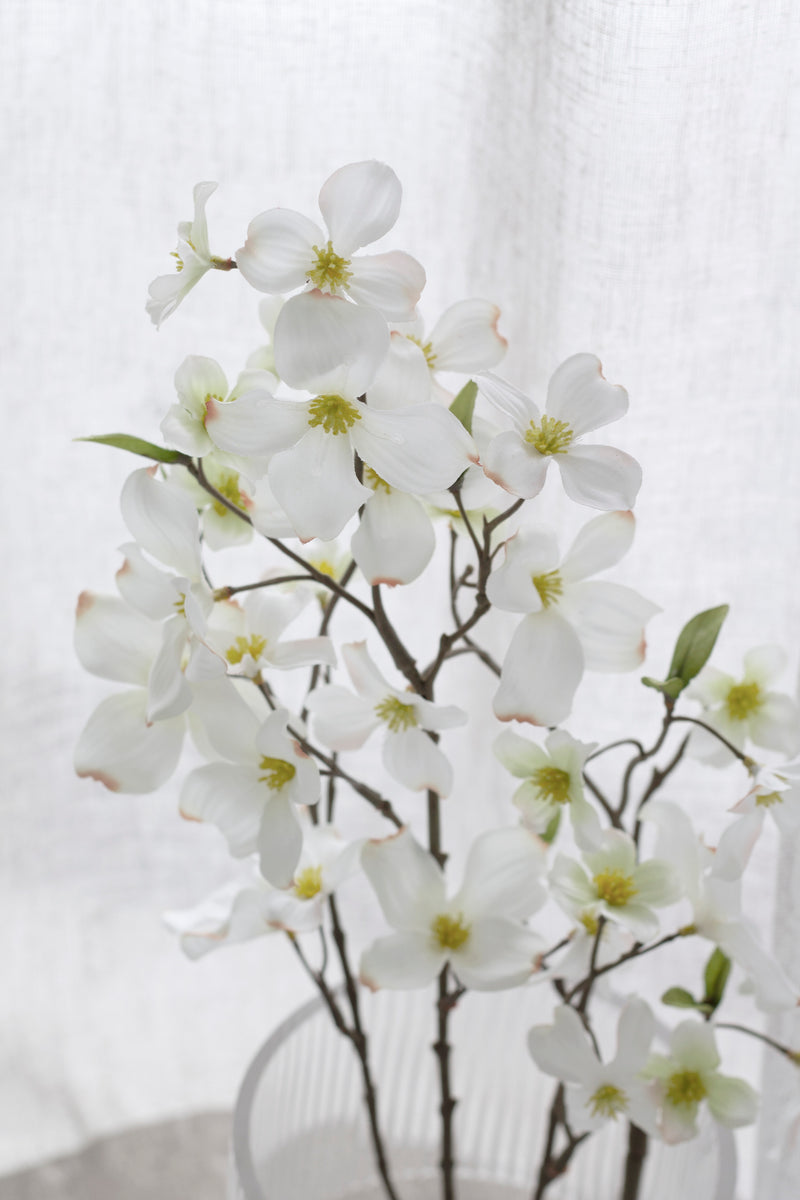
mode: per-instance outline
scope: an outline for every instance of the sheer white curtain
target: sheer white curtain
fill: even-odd
[[[115,499],[131,464],[109,450],[69,443],[73,436],[122,428],[153,436],[172,394],[172,372],[186,353],[209,353],[233,373],[260,338],[252,293],[235,277],[207,279],[157,336],[142,312],[146,284],[165,269],[177,221],[190,215],[191,187],[202,178],[221,182],[208,210],[214,250],[234,252],[252,215],[278,203],[314,214],[318,186],[337,165],[372,156],[391,162],[405,184],[404,208],[391,242],[416,254],[427,266],[426,314],[464,296],[482,294],[499,302],[511,348],[504,372],[534,390],[565,355],[583,349],[599,353],[609,378],[627,385],[633,405],[617,441],[643,461],[646,482],[637,509],[640,537],[626,576],[666,609],[652,631],[652,672],[662,670],[679,623],[700,608],[730,599],[734,604],[722,648],[732,669],[749,644],[779,640],[797,657],[800,599],[794,579],[799,531],[797,322],[800,299],[796,197],[800,180],[800,8],[783,0],[508,0],[404,0],[153,0],[133,6],[78,0],[8,0],[0,12],[1,79],[7,123],[4,163],[2,366],[8,446],[2,473],[6,576],[3,599],[9,672],[2,822],[2,951],[7,983],[0,991],[0,1172],[65,1152],[110,1129],[230,1104],[246,1062],[266,1032],[305,995],[276,939],[188,964],[158,921],[161,909],[192,904],[225,875],[215,831],[183,826],[176,814],[177,783],[155,797],[113,797],[72,777],[71,747],[91,707],[109,688],[82,675],[71,652],[72,604],[81,588],[112,591],[116,546],[127,538]],[[800,1168],[778,1144],[797,1083],[769,1062],[758,1196],[773,1199]],[[777,942],[788,966],[797,943],[800,878],[795,860],[783,852]],[[774,881],[770,857],[762,850],[751,906],[769,915]],[[641,690],[633,679],[620,690],[624,712],[635,714]],[[695,782],[697,805],[714,808],[708,774]]]

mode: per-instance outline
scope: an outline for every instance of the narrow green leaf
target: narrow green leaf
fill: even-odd
[[[122,434],[109,434],[72,439],[76,441],[89,442],[107,445],[164,463],[173,463],[186,461],[187,456],[177,451],[168,449],[132,435]]]
[[[470,434],[472,433],[472,425],[475,402],[478,391],[477,384],[470,379],[463,387],[450,405],[450,410]]]
[[[646,686],[658,691],[674,700],[678,696],[685,686],[683,680],[676,676],[668,678],[666,681],[659,681],[649,677],[642,677],[641,682]]]
[[[686,685],[699,673],[709,659],[724,621],[729,611],[729,606],[724,604],[697,614],[685,625],[678,637],[668,673],[669,677],[678,677]]]
[[[662,1003],[670,1006],[682,1008],[695,1008],[699,1007],[699,1003],[686,989],[679,987],[671,987],[665,991],[661,998]]]
[[[712,953],[705,967],[704,978],[705,991],[704,1000],[715,1008],[719,1005],[723,997],[732,966],[731,960],[717,947]]]
[[[561,817],[561,808],[559,808],[549,822],[544,832],[540,835],[543,841],[547,844],[551,844],[556,836],[560,825]]]

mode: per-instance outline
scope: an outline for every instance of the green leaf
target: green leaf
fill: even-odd
[[[729,611],[729,606],[724,604],[697,614],[685,625],[678,637],[668,673],[669,677],[677,677],[686,685],[699,673],[709,659],[724,621]]]
[[[662,1003],[670,1006],[682,1008],[699,1008],[699,1003],[686,989],[679,987],[671,987],[665,991],[661,998]]]
[[[544,832],[540,835],[543,841],[547,844],[551,844],[556,836],[560,825],[561,817],[561,808],[559,808],[549,822]]]
[[[674,700],[678,696],[685,686],[683,680],[676,676],[669,678],[664,682],[656,680],[650,677],[642,677],[641,682],[646,686],[654,689]]]
[[[478,392],[477,384],[470,379],[463,387],[450,405],[450,411],[462,424],[468,433],[472,434],[472,424],[475,402]]]
[[[712,953],[706,965],[704,975],[705,994],[704,1000],[715,1008],[721,1003],[732,966],[731,960],[717,947]]]
[[[132,435],[122,434],[109,434],[72,439],[76,441],[89,442],[107,445],[164,463],[187,462],[187,456],[177,451],[168,449]]]

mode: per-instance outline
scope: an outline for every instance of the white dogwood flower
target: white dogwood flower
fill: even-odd
[[[176,261],[177,273],[173,275],[159,276],[149,285],[149,298],[146,305],[146,311],[157,328],[177,307],[183,299],[209,269],[216,268],[226,270],[233,264],[210,254],[205,209],[208,199],[218,187],[217,182],[201,182],[194,186],[194,216],[192,221],[180,222],[178,226],[178,245],[172,253]]]
[[[569,715],[575,692],[585,669],[612,672],[634,670],[642,661],[645,653],[644,624],[660,609],[631,588],[604,581],[589,581],[589,577],[616,564],[631,546],[634,530],[634,516],[628,511],[604,514],[592,519],[582,528],[562,560],[554,534],[541,527],[521,531],[505,544],[505,561],[490,574],[486,593],[492,604],[507,611],[527,614],[512,636],[503,664],[500,686],[493,702],[495,714],[503,721],[514,720],[544,725],[557,725]]]
[[[786,654],[779,646],[766,645],[752,649],[745,654],[743,676],[738,679],[707,665],[687,691],[687,695],[700,701],[706,709],[702,719],[739,749],[744,749],[747,739],[756,745],[791,756],[800,751],[800,708],[790,696],[771,690],[771,686],[786,667]],[[692,735],[691,747],[694,754],[715,765],[726,765],[730,760],[730,752],[712,735],[697,729]]]
[[[583,849],[597,848],[603,835],[597,813],[584,797],[582,769],[587,757],[597,745],[580,743],[564,731],[557,730],[548,735],[544,749],[511,730],[503,730],[494,743],[494,754],[513,776],[525,780],[513,795],[513,802],[520,811],[525,824],[538,834],[543,834],[564,808],[568,809],[578,845]]]
[[[655,1094],[659,1108],[658,1126],[665,1143],[674,1144],[697,1136],[697,1117],[701,1103],[706,1102],[713,1118],[726,1127],[736,1127],[751,1124],[757,1119],[758,1096],[744,1079],[723,1075],[717,1069],[721,1060],[717,1050],[712,1026],[690,1018],[677,1026],[672,1035],[669,1056],[653,1054],[645,1067],[645,1075],[656,1082]]]
[[[270,668],[285,670],[314,664],[337,665],[333,642],[326,636],[287,640],[283,638],[284,631],[305,609],[313,598],[313,590],[302,585],[289,592],[279,594],[277,588],[257,588],[247,593],[241,606],[232,599],[216,604],[207,629],[207,642],[227,661],[228,673],[255,678],[264,670]]]
[[[681,896],[677,874],[668,862],[660,859],[637,862],[636,846],[629,835],[617,829],[605,831],[599,849],[583,855],[588,872],[577,861],[562,854],[557,856],[550,874],[551,891],[554,898],[567,912],[580,919],[581,914],[601,915],[626,927],[639,941],[648,941],[658,932],[659,923],[653,909],[670,904]]]
[[[448,961],[462,985],[477,990],[495,990],[523,984],[535,970],[543,942],[521,922],[543,905],[546,895],[540,881],[546,856],[541,841],[528,831],[518,827],[493,830],[476,838],[468,854],[461,888],[448,900],[444,872],[406,828],[385,840],[367,842],[362,853],[362,865],[375,891],[385,917],[396,932],[373,943],[363,954],[360,966],[360,979],[371,988],[411,989],[429,985]]]
[[[641,467],[630,455],[611,447],[579,444],[583,435],[622,417],[628,410],[628,395],[622,387],[609,384],[603,377],[599,360],[591,354],[575,354],[559,366],[549,382],[546,412],[542,415],[534,402],[507,382],[487,373],[477,381],[486,397],[510,418],[515,428],[496,437],[482,459],[487,475],[512,494],[531,499],[542,490],[550,461],[557,463],[566,494],[575,502],[604,510],[632,508],[641,483]]]
[[[608,1121],[630,1121],[649,1134],[657,1135],[657,1109],[651,1093],[641,1075],[647,1061],[655,1027],[652,1011],[642,999],[630,999],[618,1018],[617,1051],[612,1061],[605,1064],[598,1059],[579,1015],[572,1007],[562,1006],[555,1010],[553,1024],[533,1027],[528,1034],[528,1048],[539,1069],[567,1084],[565,1096],[569,1125],[574,1135],[595,1131]]]
[[[423,267],[406,252],[394,251],[377,255],[356,255],[355,251],[383,237],[396,224],[403,190],[394,170],[376,160],[349,164],[335,171],[322,186],[318,202],[327,227],[327,234],[314,222],[292,209],[276,208],[261,213],[250,222],[246,243],[236,254],[237,264],[244,278],[258,290],[269,293],[287,293],[306,285],[332,295],[345,295],[358,304],[372,306],[389,319],[399,321],[410,320],[426,280]]]
[[[215,448],[213,420],[207,428],[209,402],[230,403],[246,392],[258,389],[270,391],[276,382],[274,375],[264,370],[246,369],[240,373],[234,386],[230,388],[223,370],[215,360],[205,356],[191,355],[186,358],[177,369],[174,379],[178,400],[170,408],[161,423],[160,428],[166,444],[194,457],[202,457]]]
[[[745,796],[730,810],[750,819],[760,832],[767,814],[771,815],[782,835],[794,839],[800,832],[800,763],[793,762],[781,766],[779,770],[762,766],[754,768],[752,786]]]
[[[303,839],[302,848],[290,886],[275,895],[271,909],[271,921],[279,927],[291,932],[299,933],[318,928],[322,923],[327,901],[341,884],[358,871],[364,839],[345,841],[330,823],[315,824],[302,812],[300,816]]]
[[[427,731],[437,731],[463,725],[468,717],[459,707],[434,704],[413,693],[392,687],[378,670],[367,651],[365,642],[343,645],[341,653],[357,695],[338,685],[320,686],[308,696],[307,707],[314,718],[314,732],[324,744],[337,751],[359,749],[375,729],[384,726],[383,764],[393,778],[412,790],[432,790],[445,797],[452,790],[453,776],[452,766],[436,743],[427,736]]]

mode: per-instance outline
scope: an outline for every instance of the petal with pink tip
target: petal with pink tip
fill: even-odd
[[[393,928],[403,931],[415,931],[429,937],[432,923],[445,908],[445,888],[443,874],[432,855],[416,841],[409,829],[405,828],[383,840],[367,842],[364,846],[361,859],[363,868],[376,894],[385,918]]]
[[[228,384],[223,370],[215,360],[209,357],[197,355],[190,355],[179,365],[174,378],[175,388],[184,408],[188,409],[196,419],[202,421],[204,414],[206,401],[211,398],[222,400],[228,395]]]
[[[371,307],[390,321],[405,322],[413,319],[416,305],[426,282],[425,270],[417,260],[403,251],[392,251],[376,255],[363,255],[353,259],[350,266],[352,276],[348,284],[349,295],[356,304]]]
[[[113,680],[142,686],[146,684],[151,662],[158,652],[161,641],[161,631],[159,626],[118,598],[83,592],[78,600],[74,640],[75,649],[82,666],[93,674]]]
[[[78,776],[94,778],[112,791],[130,794],[148,793],[156,790],[171,777],[178,763],[185,730],[185,721],[181,717],[149,724],[146,719],[146,691],[138,688],[108,697],[94,710],[80,736],[74,752],[74,766]]]
[[[223,402],[209,401],[207,407],[206,428],[214,444],[224,451],[244,457],[264,458],[295,444],[307,430],[309,418],[308,403],[275,399],[266,392],[254,391],[245,394],[234,400]]]
[[[243,888],[239,882],[232,882],[215,891],[196,907],[188,910],[166,912],[163,919],[168,928],[179,935],[181,948],[188,958],[195,960],[218,948],[250,940],[259,936],[278,932],[270,922],[275,893],[265,888]]]
[[[335,250],[339,255],[348,258],[358,249],[380,239],[394,226],[400,211],[402,188],[396,173],[386,164],[373,159],[345,165],[334,172],[323,185],[319,194],[319,205]]]
[[[395,733],[388,730],[383,746],[383,764],[392,777],[413,791],[432,790],[442,797],[449,795],[453,784],[453,768],[442,751],[420,728],[410,728]]]
[[[576,582],[606,570],[618,563],[630,549],[635,531],[635,520],[632,512],[626,510],[605,513],[591,520],[580,530],[566,554],[559,569],[565,582]]]
[[[317,537],[327,541],[335,538],[358,509],[373,493],[358,483],[355,475],[351,442],[347,436],[327,433],[320,427],[309,429],[294,447],[276,454],[271,460],[268,475],[273,493],[289,519],[297,536],[304,541]]]
[[[568,424],[577,437],[621,418],[627,412],[629,403],[627,392],[621,386],[608,383],[603,376],[600,361],[592,354],[580,353],[570,357],[557,368],[549,382],[546,410],[549,415]]]
[[[417,499],[401,492],[393,491],[389,493],[379,485],[364,508],[359,525],[351,540],[351,551],[360,571],[371,586],[407,584],[418,578],[430,561],[435,548],[435,536],[431,520]]]
[[[154,621],[160,621],[174,614],[176,597],[173,577],[154,565],[146,558],[136,543],[127,543],[119,547],[125,558],[115,577],[117,587],[127,603]]]
[[[528,499],[535,497],[543,489],[550,458],[542,455],[531,445],[522,440],[516,430],[500,434],[491,441],[482,457],[483,468],[488,478],[510,493]]]
[[[642,481],[642,471],[638,462],[625,452],[608,446],[590,445],[575,445],[566,453],[554,456],[561,473],[563,487],[568,497],[577,503],[604,510],[621,510],[633,508]]]
[[[266,784],[259,782],[256,767],[222,763],[212,763],[189,772],[183,786],[180,799],[180,813],[187,819],[211,822],[222,832],[234,857],[242,857],[255,851],[264,807],[271,794]]]
[[[201,568],[198,515],[194,503],[188,496],[156,478],[148,467],[132,472],[123,486],[120,503],[123,518],[134,540],[157,560],[193,580],[200,576]]]
[[[503,359],[508,343],[496,330],[501,311],[496,305],[481,299],[468,299],[453,304],[444,312],[436,323],[429,338],[435,358],[434,363],[435,370],[466,372],[485,371],[497,365]]]
[[[359,976],[362,983],[374,991],[384,988],[403,990],[422,988],[433,982],[445,964],[447,954],[435,946],[430,936],[419,932],[401,932],[375,940],[365,951],[360,961]]]
[[[187,642],[187,624],[182,616],[177,615],[163,624],[161,648],[152,664],[148,680],[148,704],[147,717],[150,722],[177,716],[186,711],[192,701],[192,690],[181,668],[183,655]]]
[[[280,377],[290,386],[322,394],[342,394],[351,400],[367,391],[388,350],[389,338],[386,322],[376,310],[355,305],[343,299],[314,290],[294,297],[284,304],[275,326],[275,362]]]
[[[320,227],[300,213],[282,208],[274,208],[258,215],[249,223],[246,244],[236,252],[236,261],[240,272],[250,285],[262,292],[271,293],[289,292],[303,285],[315,261],[314,246],[323,247],[326,240]]]
[[[452,901],[453,908],[462,911],[467,921],[477,918],[500,917],[513,920],[527,918],[544,904],[547,897],[541,881],[546,868],[546,854],[544,844],[537,836],[520,826],[490,830],[474,840],[468,854],[462,887]]]
[[[582,646],[587,669],[606,672],[635,670],[643,661],[646,647],[644,629],[646,622],[661,609],[632,589],[618,584],[602,581],[592,581],[573,585],[563,598],[560,609],[573,626]]]
[[[569,623],[556,612],[545,610],[525,617],[515,631],[504,660],[500,685],[493,702],[494,713],[502,721],[514,720],[539,725],[557,725],[569,715],[574,695],[584,672],[584,656],[580,641]]]

